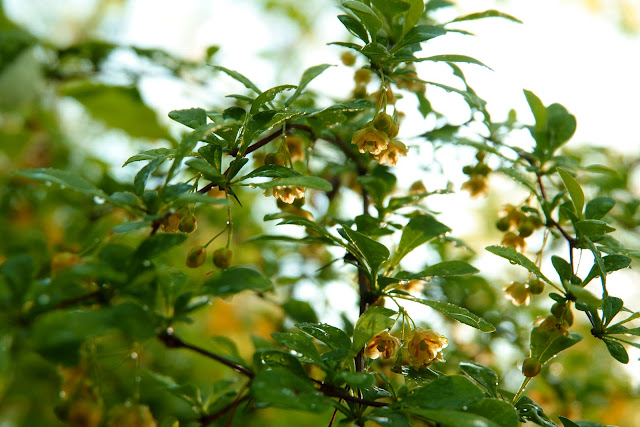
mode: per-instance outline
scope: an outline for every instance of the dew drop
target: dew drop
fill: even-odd
[[[52,185],[53,184],[49,181],[45,181],[45,186],[47,187],[51,187]]]
[[[142,263],[144,267],[149,267],[151,265],[151,261],[149,260],[144,260],[143,263]]]
[[[166,333],[169,335],[173,335],[174,331],[174,328],[173,327],[169,327],[166,329]]]
[[[94,203],[101,205],[105,203],[105,199],[101,197],[95,196],[93,198]]]
[[[136,360],[138,358],[138,354],[136,352],[132,352],[130,355],[130,357],[132,360]]]
[[[48,295],[42,294],[44,295],[40,295],[37,299],[37,302],[41,305],[45,305],[49,303],[50,302],[50,298]]]

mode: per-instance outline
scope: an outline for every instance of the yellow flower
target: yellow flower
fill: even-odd
[[[360,152],[363,153],[370,153],[373,155],[378,155],[387,148],[389,141],[387,134],[371,127],[367,127],[356,132],[353,136],[352,143],[357,145]]]
[[[509,232],[504,235],[501,243],[503,246],[507,246],[512,247],[521,252],[526,249],[526,243],[525,238],[516,234],[512,232]]]
[[[283,202],[288,204],[292,204],[295,200],[304,197],[304,188],[299,186],[277,186],[271,189],[267,189],[264,193],[267,197],[271,195],[279,199]]]
[[[421,294],[424,288],[424,281],[420,280],[410,280],[407,284],[402,284],[395,289],[403,290],[411,294],[417,295]]]
[[[462,183],[461,189],[469,191],[470,195],[474,198],[480,196],[487,196],[489,188],[486,182],[486,177],[481,175],[472,175],[467,182]]]
[[[407,347],[410,365],[416,369],[420,369],[428,366],[435,361],[444,361],[441,351],[448,346],[448,339],[432,330],[426,330],[421,328],[417,328],[409,335]]]
[[[531,295],[530,291],[525,283],[518,282],[514,282],[502,289],[505,293],[505,297],[511,301],[515,306],[529,305],[531,299]]]
[[[400,347],[401,342],[400,339],[391,335],[385,331],[373,337],[369,342],[365,348],[364,353],[365,356],[372,359],[376,359],[380,357],[383,359],[390,359],[395,358]]]
[[[295,136],[287,136],[285,141],[289,152],[290,156],[292,162],[301,161],[305,161],[305,143],[301,137]]]
[[[396,141],[391,141],[386,149],[379,154],[376,159],[378,160],[380,164],[385,164],[388,166],[396,166],[399,156],[406,156],[408,151],[406,147],[402,142]]]

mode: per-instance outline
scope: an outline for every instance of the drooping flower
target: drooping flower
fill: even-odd
[[[289,153],[292,162],[301,161],[305,161],[305,143],[303,139],[297,136],[286,136],[286,143]]]
[[[486,181],[486,177],[481,175],[472,175],[467,181],[462,184],[461,189],[464,190],[469,191],[471,197],[486,196],[488,193],[489,188]]]
[[[525,238],[516,234],[512,232],[507,232],[503,237],[501,243],[503,246],[507,246],[512,247],[521,252],[526,249],[526,243]]]
[[[265,192],[265,196],[273,195],[275,197],[279,199],[283,202],[288,204],[292,204],[296,199],[303,198],[305,193],[303,187],[297,186],[277,186],[271,189],[267,189]]]
[[[352,140],[352,143],[358,146],[358,150],[362,153],[370,153],[373,155],[378,155],[387,148],[389,141],[387,134],[372,127],[366,127],[354,133]]]
[[[380,357],[383,359],[390,359],[395,358],[400,347],[401,343],[400,339],[391,335],[386,331],[376,335],[370,340],[365,348],[364,353],[365,356],[372,359],[376,359]]]
[[[531,294],[529,289],[525,283],[519,282],[513,282],[505,287],[504,286],[505,297],[511,301],[515,306],[529,305],[531,298]]]
[[[426,330],[421,328],[417,328],[409,335],[407,347],[410,365],[417,370],[428,366],[435,361],[444,361],[442,354],[442,350],[448,346],[448,339],[432,330]]]
[[[379,154],[377,158],[380,164],[385,164],[388,166],[395,166],[400,156],[406,156],[408,151],[406,147],[402,142],[398,141],[390,141],[386,149]]]

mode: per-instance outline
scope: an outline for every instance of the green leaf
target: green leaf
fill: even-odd
[[[171,199],[171,202],[174,207],[184,206],[195,203],[202,203],[212,205],[225,205],[228,203],[226,199],[220,198],[216,198],[206,195],[208,194],[194,193],[183,193],[178,195]]]
[[[360,21],[353,17],[349,15],[338,15],[338,18],[349,32],[363,41],[363,42],[368,43],[369,39],[367,31]],[[359,50],[359,48],[355,50]]]
[[[375,41],[378,32],[382,27],[382,22],[370,7],[358,1],[343,1],[341,5],[351,10],[360,20],[364,25],[368,31],[372,41]]]
[[[194,108],[190,109],[176,110],[169,112],[168,116],[173,120],[193,129],[195,129],[206,124],[207,122],[207,116],[205,110],[201,108]]]
[[[209,163],[203,159],[199,158],[193,158],[185,162],[188,166],[202,174],[204,178],[212,182],[217,184],[221,184],[225,181],[225,177],[214,167]]]
[[[36,268],[33,258],[27,254],[22,254],[10,257],[0,265],[0,275],[4,276],[7,284],[9,287],[14,297],[15,302],[19,304],[22,300],[24,296],[30,288]]]
[[[333,66],[329,64],[320,64],[309,68],[304,71],[300,81],[295,92],[285,101],[285,107],[290,106],[302,93],[309,83],[325,71],[328,68]]]
[[[271,334],[275,341],[288,348],[295,351],[304,357],[316,363],[321,366],[325,365],[311,337],[305,334],[297,332],[295,333],[289,333],[277,332]]]
[[[68,189],[80,192],[87,195],[106,199],[107,195],[100,189],[95,186],[84,178],[74,173],[69,171],[50,168],[42,168],[38,169],[30,169],[16,172],[17,175],[23,176],[28,178],[46,183],[54,183],[61,186],[64,189],[68,188]]]
[[[589,237],[582,235],[581,238],[586,243],[588,248],[594,256],[595,261],[594,266],[600,277],[603,289],[603,293],[606,293],[606,280],[607,268],[603,258],[599,250],[589,238]],[[585,286],[584,282],[582,286]]]
[[[473,64],[488,68],[493,71],[492,69],[480,61],[474,58],[464,55],[453,55],[438,55],[425,58],[419,58],[410,62],[422,62],[426,61],[435,62],[445,62],[464,63]]]
[[[344,382],[353,389],[363,389],[372,387],[374,383],[375,378],[375,374],[368,373],[362,372],[355,372],[341,371],[336,375],[335,380],[338,382]]]
[[[222,162],[222,155],[223,149],[220,145],[214,144],[210,144],[202,146],[198,150],[198,152],[206,162],[210,164],[219,174],[221,174]]]
[[[163,148],[154,149],[146,150],[131,157],[121,166],[123,167],[134,162],[147,160],[151,160],[155,159],[159,157],[168,158],[173,155],[174,151],[173,149]]]
[[[434,238],[452,230],[445,225],[437,221],[434,217],[424,214],[413,216],[404,229],[398,247],[391,261],[392,266],[396,265],[409,253],[414,249]]]
[[[282,178],[277,178],[267,182],[251,184],[264,189],[280,186],[296,186],[324,191],[331,191],[333,187],[330,182],[322,178],[313,176],[292,176],[294,177]]]
[[[239,182],[243,181],[247,179],[258,177],[281,178],[285,178],[297,176],[303,176],[291,168],[273,164],[269,165],[264,165],[257,168],[250,173],[237,179],[236,181]]]
[[[483,365],[472,362],[460,362],[460,368],[468,375],[486,389],[489,394],[494,397],[498,397],[498,376],[493,370]]]
[[[504,258],[508,260],[513,264],[517,264],[522,266],[535,275],[539,278],[552,285],[552,282],[545,276],[544,276],[537,266],[525,256],[521,254],[511,247],[493,246],[489,246],[485,248],[485,249],[494,254]]]
[[[260,356],[261,361],[266,365],[272,367],[280,367],[302,378],[309,378],[304,368],[298,358],[289,353],[275,350],[268,350],[261,353]]]
[[[477,414],[495,422],[495,423],[501,427],[520,427],[520,423],[518,414],[513,406],[505,401],[497,398],[484,398],[469,405],[468,412]]]
[[[410,29],[404,36],[391,50],[392,53],[396,52],[409,45],[423,42],[446,34],[446,30],[440,26],[426,25],[417,25]]]
[[[592,239],[595,237],[603,236],[608,233],[615,231],[615,228],[609,226],[606,222],[598,220],[593,219],[589,220],[582,220],[575,223],[576,229],[588,237]]]
[[[546,122],[547,114],[547,110],[542,102],[532,91],[524,90],[525,97],[533,114],[534,118],[536,122],[536,127],[538,131],[542,131]]]
[[[465,261],[459,260],[452,260],[450,261],[444,261],[426,268],[420,272],[412,275],[411,279],[416,279],[435,276],[457,276],[475,274],[480,271]]]
[[[133,208],[142,209],[139,198],[134,194],[130,192],[113,192],[108,198],[109,203],[113,204],[120,207],[127,208]]]
[[[383,307],[371,306],[366,312],[359,317],[354,328],[353,341],[349,357],[354,357],[375,335],[392,326],[396,322],[390,317],[398,313],[394,311]]]
[[[483,398],[484,394],[478,386],[464,376],[458,375],[451,375],[438,378],[418,388],[407,397],[404,401],[407,405],[418,407],[424,409],[461,409]]]
[[[571,174],[563,169],[557,167],[557,170],[565,185],[574,205],[576,214],[580,218],[582,216],[585,200],[584,194],[579,184]]]
[[[546,363],[562,351],[567,349],[582,340],[582,335],[572,331],[566,336],[554,330],[552,331],[542,329],[539,326],[532,329],[530,339],[531,356],[538,359],[543,366]]]
[[[479,415],[461,411],[434,409],[423,409],[407,408],[404,412],[435,422],[438,426],[445,427],[499,427],[499,425],[492,421]]]
[[[571,115],[561,104],[552,104],[547,107],[547,120],[546,125],[549,135],[550,152],[553,152],[571,138],[575,131],[577,125],[575,116]]]
[[[587,202],[585,209],[585,219],[601,220],[615,205],[616,201],[610,197],[597,197]]]
[[[386,47],[381,44],[376,42],[372,42],[364,46],[364,47],[359,51],[366,56],[374,63],[381,63],[386,61],[392,56],[389,52]]]
[[[246,77],[237,71],[231,70],[221,66],[213,66],[214,69],[221,71],[225,73],[234,79],[241,83],[247,88],[253,90],[257,95],[263,92],[252,82]]]
[[[246,290],[265,291],[272,287],[271,281],[265,277],[259,272],[251,268],[237,266],[225,269],[216,275],[205,280],[202,286],[201,293],[206,295],[221,296],[233,295]]]
[[[565,417],[561,416],[558,417],[562,423],[563,427],[579,427],[581,426],[577,424]]]
[[[146,238],[138,247],[132,257],[133,262],[141,262],[154,258],[171,249],[185,242],[188,237],[184,234],[158,233]]]
[[[487,102],[480,98],[473,92],[469,90],[461,90],[454,87],[435,82],[429,81],[422,81],[426,84],[438,87],[448,92],[456,93],[462,96],[465,100],[469,106],[482,110]]]
[[[621,363],[626,364],[629,362],[629,357],[627,352],[625,348],[618,342],[610,339],[604,338],[603,340],[611,356]]]
[[[269,103],[280,93],[284,91],[290,90],[297,87],[294,85],[280,85],[262,92],[252,103],[250,114],[256,114],[260,109],[263,106],[267,103]]]
[[[314,310],[308,302],[290,299],[281,305],[287,315],[296,322],[307,322],[314,323],[318,321],[317,315]]]
[[[136,175],[134,179],[134,190],[137,195],[140,196],[144,193],[146,184],[151,174],[158,166],[164,162],[165,158],[163,157],[156,157],[141,169]]]
[[[620,311],[623,307],[624,303],[622,299],[615,297],[611,296],[607,296],[603,301],[603,323],[605,327],[610,324],[613,319]]]
[[[452,319],[473,327],[483,332],[491,332],[495,331],[495,327],[480,317],[472,313],[468,310],[464,308],[451,303],[416,298],[405,296],[397,296],[400,298],[420,303],[428,306]]]
[[[135,138],[164,139],[171,139],[165,128],[159,125],[156,113],[144,103],[136,87],[111,86],[87,81],[65,85],[60,89],[61,95],[73,97],[81,103],[93,117],[103,122],[108,126],[122,129]]]
[[[389,258],[390,252],[384,245],[372,239],[366,235],[357,231],[345,227],[342,230],[345,236],[350,242],[364,258],[370,269],[373,278],[375,277],[381,264],[385,262]]]
[[[384,166],[377,166],[371,174],[358,177],[357,182],[363,186],[377,207],[381,207],[386,196],[392,191],[396,183],[396,179],[395,175],[391,173]]]
[[[257,407],[273,407],[306,411],[317,412],[325,410],[331,403],[329,399],[320,394],[311,382],[296,375],[287,369],[279,368],[273,368],[275,369],[259,372],[251,382],[250,393],[253,398]]]
[[[518,23],[523,23],[518,19],[505,13],[492,9],[481,12],[478,12],[462,16],[450,21],[450,23],[457,22],[474,20],[493,17],[497,17],[506,19]]]
[[[411,427],[411,422],[407,414],[398,409],[399,410],[394,410],[387,408],[378,408],[370,412],[363,418],[368,421],[372,421],[378,425],[385,427]]]
[[[333,349],[350,350],[352,343],[348,335],[340,329],[327,324],[317,323],[300,323],[295,325],[302,331],[308,334],[327,345]]]
[[[568,262],[562,258],[554,255],[551,258],[552,263],[561,281],[561,282],[566,281],[570,281],[573,274],[572,268]]]

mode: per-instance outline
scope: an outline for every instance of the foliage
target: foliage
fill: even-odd
[[[133,70],[125,85],[106,81],[109,59],[126,47],[90,40],[60,49],[2,19],[0,85],[11,86],[22,68],[39,77],[34,87],[2,102],[1,128],[5,157],[19,166],[3,168],[0,196],[6,238],[0,243],[1,389],[0,417],[25,425],[184,425],[282,424],[281,417],[362,425],[404,426],[417,424],[449,426],[516,426],[526,421],[545,426],[559,425],[523,392],[533,377],[552,383],[547,367],[557,355],[568,353],[582,340],[600,344],[617,363],[629,363],[626,346],[638,346],[635,308],[609,292],[609,275],[628,267],[637,255],[629,243],[638,224],[638,201],[629,190],[629,170],[589,164],[592,157],[613,155],[586,151],[577,155],[565,146],[576,130],[576,118],[560,104],[545,105],[533,92],[523,91],[536,122],[523,124],[512,114],[505,122],[493,122],[484,102],[468,84],[460,64],[485,65],[476,58],[455,54],[425,56],[419,53],[435,38],[464,33],[466,21],[493,18],[521,21],[493,9],[439,23],[436,11],[453,5],[446,0],[343,1],[339,20],[353,37],[332,44],[345,49],[343,64],[364,63],[354,74],[355,90],[330,104],[310,88],[332,65],[320,64],[302,71],[300,81],[263,90],[241,73],[221,66],[186,62],[159,50],[127,48],[137,56],[180,78],[186,73],[236,81],[245,88],[216,105],[171,111],[168,117],[181,125],[182,134],[176,140],[142,98]],[[469,248],[437,213],[437,204],[451,189],[427,190],[421,180],[405,190],[397,187],[396,168],[414,156],[415,147],[398,140],[403,113],[396,108],[401,97],[416,97],[419,113],[438,124],[411,143],[475,153],[475,163],[462,168],[468,179],[462,187],[476,197],[487,193],[492,175],[513,179],[526,194],[523,202],[513,201],[495,221],[504,239],[485,250],[522,268],[529,279],[505,286],[505,295],[518,307],[548,296],[551,313],[504,306],[495,298],[501,284],[489,284]],[[117,179],[107,162],[97,158],[74,162],[74,146],[57,117],[56,106],[73,97],[92,119],[150,145],[123,162],[132,179]],[[325,288],[340,280],[357,287],[358,306],[329,325],[318,311],[321,302],[304,300],[299,292],[307,282]],[[505,378],[474,355],[491,353],[492,343],[507,337],[523,352],[522,387],[514,394],[499,382]],[[430,88],[440,88],[463,98],[471,112],[469,122],[456,125],[430,106]],[[456,87],[418,77],[416,62],[443,62],[460,82]],[[268,331],[238,331],[227,305],[240,300],[244,316],[264,316]],[[474,351],[453,336],[458,327],[477,330]],[[531,135],[528,149],[508,143],[510,134],[523,129]],[[434,259],[416,266],[409,255],[426,250]],[[415,306],[440,320],[427,325],[415,316]],[[533,259],[526,247],[532,236],[543,236]],[[587,275],[578,270],[577,256],[590,265]],[[560,417],[562,425],[593,425]],[[588,337],[574,318],[589,321]],[[543,266],[550,259],[557,278]],[[617,227],[626,238],[612,237]],[[341,296],[328,294],[328,305]],[[215,47],[206,56],[214,61]]]

